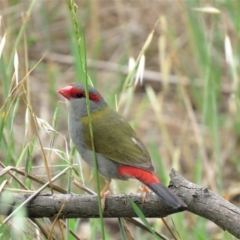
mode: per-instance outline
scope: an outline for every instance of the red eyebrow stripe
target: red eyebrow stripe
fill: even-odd
[[[81,95],[82,93],[85,97],[85,92],[81,90],[77,89],[73,87],[72,86],[71,93],[72,97],[73,96],[80,93]]]
[[[79,93],[84,95],[86,97],[85,91],[83,91],[73,87],[71,90],[71,96],[73,96]],[[89,98],[90,100],[98,102],[100,100],[100,96],[97,94],[89,93]]]
[[[89,99],[97,102],[100,100],[100,96],[96,94],[89,93]]]

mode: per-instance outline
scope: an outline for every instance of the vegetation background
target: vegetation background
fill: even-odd
[[[79,23],[84,25],[89,74],[95,86],[113,108],[117,105],[121,114],[128,119],[148,148],[156,168],[156,173],[166,185],[169,181],[168,173],[172,167],[176,169],[187,179],[208,188],[234,204],[239,205],[240,193],[240,181],[239,146],[240,134],[239,101],[240,1],[234,0],[210,1],[179,1],[153,0],[149,1],[123,0],[81,0],[76,0]],[[72,176],[96,192],[96,185],[94,174],[70,147],[67,129],[67,117],[65,105],[56,90],[73,82],[80,81],[73,24],[66,0],[24,0],[1,0],[0,5],[0,80],[1,101],[0,132],[0,161],[2,169],[7,166],[13,166],[47,180],[71,165],[76,169],[60,177],[56,184],[69,191],[81,194],[85,193],[72,184]],[[236,239],[209,221],[187,212],[184,212],[165,218],[171,229],[178,232],[180,239]],[[52,229],[52,235],[57,239],[75,239],[69,232],[70,228],[82,239],[101,239],[100,219],[72,219],[67,222],[67,228],[63,229],[57,223]],[[0,236],[4,239],[44,239],[44,236],[31,221],[15,217],[6,226],[0,225]],[[15,178],[8,173],[0,177],[0,189],[34,191],[41,186],[35,181],[13,172]],[[148,43],[145,53],[145,68],[143,62],[139,65],[139,74],[145,69],[142,85],[131,82],[127,89],[122,88],[126,79],[129,67],[132,67],[153,29],[154,33],[152,41]],[[135,192],[140,185],[137,181],[132,180],[128,182],[115,181],[113,191],[117,193],[126,193]],[[104,222],[106,233],[106,239],[121,239],[117,220],[107,218]],[[171,236],[160,219],[147,219],[156,231]],[[135,239],[146,239],[151,237],[147,232],[130,224],[130,229]],[[53,223],[49,219],[40,219],[39,223],[49,232]],[[20,88],[19,81],[24,81]],[[105,182],[101,178],[101,186]],[[1,215],[0,222],[5,219]]]

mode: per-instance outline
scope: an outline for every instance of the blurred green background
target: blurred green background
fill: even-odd
[[[88,74],[96,87],[113,108],[118,108],[120,113],[130,122],[148,148],[158,175],[166,185],[169,181],[168,175],[172,167],[189,180],[213,191],[239,207],[240,191],[239,137],[240,133],[239,99],[240,1],[234,0],[210,1],[174,1],[158,0],[153,1],[115,0],[86,0],[76,1],[79,24],[84,25],[88,68]],[[73,24],[66,0],[23,0],[1,0],[0,5],[0,74],[1,108],[0,131],[0,161],[6,166],[14,166],[48,181],[48,171],[52,177],[71,164],[66,108],[62,98],[55,92],[60,88],[76,81],[80,81]],[[236,239],[211,222],[186,212],[165,218],[169,226],[177,231],[182,239]],[[74,187],[70,180],[72,176],[96,192],[94,176],[84,162],[75,153],[73,162],[76,170],[60,178],[56,184],[75,193],[84,194],[82,190]],[[143,76],[143,85],[130,82],[127,90],[123,86],[128,74],[130,58],[136,59],[154,28],[153,40],[147,44],[145,55],[145,67],[141,67],[139,71],[145,69]],[[82,239],[101,239],[99,219],[84,220],[71,220],[67,229],[71,228]],[[14,219],[6,228],[0,227],[5,238],[18,236],[18,239],[36,238],[33,225],[25,219],[17,230],[14,226]],[[129,184],[116,180],[113,188],[118,193],[136,192],[139,185],[137,181],[131,180]],[[120,239],[118,222],[111,219],[105,221],[107,239]],[[0,177],[0,183],[4,188],[19,190],[23,187],[8,174]],[[39,188],[39,184],[16,173],[15,176],[29,189],[34,191]],[[150,235],[133,225],[129,225],[135,239],[147,239]],[[170,236],[160,219],[148,219],[155,229]],[[63,239],[64,233],[59,232],[59,226],[55,226],[52,234],[58,239]],[[49,221],[41,218],[40,222],[49,232]],[[49,166],[47,171],[43,157]],[[45,237],[40,232],[40,239]],[[101,186],[105,182],[101,178]],[[19,81],[23,81],[20,88]]]

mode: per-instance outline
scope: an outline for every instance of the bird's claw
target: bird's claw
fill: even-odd
[[[145,202],[146,194],[150,192],[150,190],[148,189],[149,188],[144,185],[141,185],[138,190],[141,192],[142,192],[142,204],[146,203]]]
[[[105,206],[106,197],[109,195],[110,195],[109,187],[111,182],[111,179],[107,180],[106,184],[103,189],[100,193],[101,201],[102,209],[104,212]]]
[[[101,199],[102,210],[104,211],[105,207],[106,198],[109,194],[110,196],[110,191],[108,190],[109,191],[102,192],[100,193]]]

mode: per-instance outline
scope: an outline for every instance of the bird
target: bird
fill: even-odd
[[[116,111],[109,106],[99,92],[93,86],[88,86],[89,98],[89,106],[91,117],[93,131],[94,145],[99,173],[106,179],[106,184],[100,196],[104,198],[104,192],[106,193],[112,179],[128,180],[130,178],[134,178],[141,182],[161,198],[169,205],[173,208],[178,209],[185,206],[182,200],[164,185],[160,181],[154,174],[155,170],[147,149],[134,130],[126,120]],[[68,129],[70,137],[83,160],[93,168],[95,167],[93,149],[89,125],[89,120],[86,102],[86,92],[82,83],[74,83],[58,90],[58,93],[67,99],[68,123]]]

